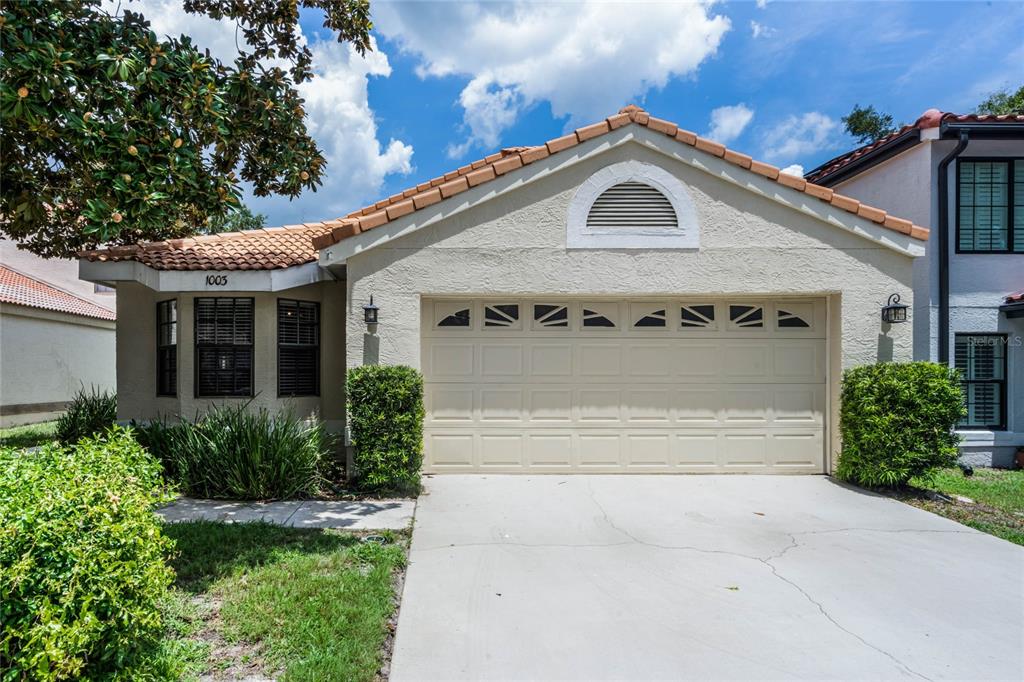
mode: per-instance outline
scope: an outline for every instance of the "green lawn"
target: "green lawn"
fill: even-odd
[[[55,440],[56,421],[50,421],[36,424],[0,429],[0,446],[15,448],[26,448],[45,444]]]
[[[226,524],[198,522],[165,526],[165,533],[176,541],[178,556],[171,562],[177,574],[172,601],[167,605],[168,633],[147,667],[158,677],[233,679],[262,676],[286,680],[374,680],[381,668],[382,653],[396,606],[395,583],[405,560],[406,535],[384,534],[387,544],[364,543],[359,535],[337,531],[301,530],[263,524]]]
[[[971,477],[965,477],[957,467],[938,472],[931,481],[915,479],[910,482],[918,491],[932,490],[949,496],[958,495],[972,499],[974,504],[957,502],[949,503],[929,499],[920,494],[909,496],[905,501],[982,531],[1024,546],[1024,470],[1013,470],[978,468]]]

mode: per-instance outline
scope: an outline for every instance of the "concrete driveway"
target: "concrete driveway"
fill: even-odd
[[[895,501],[848,489],[824,477],[692,476],[449,476],[430,477],[419,501],[390,680],[820,679],[1022,679],[1024,670],[1024,549]]]

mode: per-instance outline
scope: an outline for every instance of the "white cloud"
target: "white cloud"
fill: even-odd
[[[394,138],[385,144],[378,140],[375,117],[368,100],[367,85],[369,77],[388,77],[391,71],[387,56],[376,48],[362,57],[349,46],[331,40],[312,43],[314,78],[297,87],[305,102],[307,131],[318,143],[328,162],[323,183],[316,192],[306,191],[292,202],[280,196],[254,197],[248,191],[245,200],[253,211],[265,213],[271,226],[337,218],[379,197],[386,175],[411,173],[412,146]],[[185,14],[180,0],[145,0],[130,3],[127,8],[145,15],[158,35],[189,35],[200,48],[208,49],[215,58],[231,62],[237,53],[234,24],[228,20],[216,21],[207,17]],[[112,12],[118,3],[106,0],[107,9]]]
[[[765,9],[768,3],[768,0],[756,0],[756,4],[757,8],[761,9]]]
[[[762,140],[763,154],[768,161],[792,161],[798,157],[810,155],[824,149],[829,149],[837,146],[839,125],[837,121],[819,112],[808,112],[800,115],[791,115],[765,133]]]
[[[743,104],[738,104],[731,106],[723,106],[712,110],[710,118],[710,128],[706,137],[723,144],[728,144],[739,136],[751,121],[755,112]]]
[[[570,126],[598,120],[654,88],[664,87],[671,77],[693,75],[703,61],[714,54],[730,25],[728,17],[712,14],[709,3],[650,3],[641,7],[628,3],[378,3],[374,8],[375,29],[421,60],[417,70],[420,77],[468,76],[469,82],[459,97],[467,138],[449,149],[450,153],[464,153],[473,147],[494,148],[503,133],[523,111],[539,102],[548,102],[555,117],[568,117]]]
[[[804,167],[799,164],[793,164],[781,169],[780,172],[799,177],[803,178],[804,174]]]
[[[777,33],[777,29],[771,27],[753,20],[750,23],[752,37],[755,39],[762,37],[770,37],[776,33]]]

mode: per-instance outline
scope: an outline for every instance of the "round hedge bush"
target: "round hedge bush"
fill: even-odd
[[[881,363],[849,369],[843,374],[840,419],[842,450],[836,471],[838,478],[861,485],[890,487],[904,485],[915,476],[926,476],[937,468],[953,466],[957,462],[959,437],[953,431],[965,412],[959,372],[944,365],[927,362]]]

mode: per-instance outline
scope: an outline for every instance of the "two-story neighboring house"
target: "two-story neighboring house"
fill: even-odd
[[[1016,450],[1024,445],[1024,190],[1024,116],[958,115],[931,110],[895,133],[826,162],[806,175],[807,180],[892,212],[931,229],[926,257],[914,262],[914,357],[952,364],[963,372],[968,413],[961,425],[964,459],[975,464],[1011,465]]]

